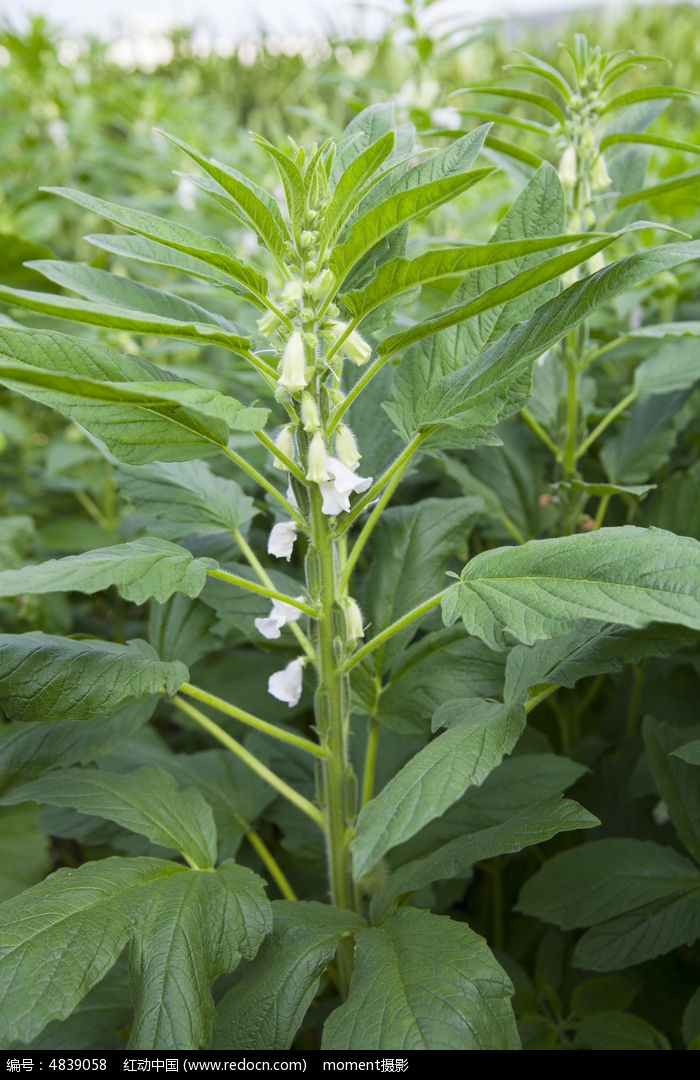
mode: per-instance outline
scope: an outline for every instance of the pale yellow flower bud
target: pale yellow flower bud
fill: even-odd
[[[593,191],[599,191],[605,189],[610,185],[611,181],[603,155],[599,154],[594,163],[591,173],[591,186]]]
[[[330,480],[330,475],[327,468],[328,456],[323,437],[319,431],[313,435],[309,448],[308,459],[308,467],[306,478],[309,482],[322,483]]]
[[[307,384],[307,379],[305,374],[306,360],[304,344],[301,331],[294,331],[288,340],[281,360],[280,375],[278,381],[279,385],[293,393],[303,390]]]
[[[337,429],[335,439],[336,456],[347,468],[354,469],[359,463],[361,458],[355,438],[350,428],[345,425],[340,424]]]
[[[574,187],[577,181],[577,160],[576,151],[573,145],[569,145],[565,150],[561,159],[558,171],[559,178],[563,187],[568,188]]]
[[[309,433],[314,433],[319,431],[321,424],[318,407],[316,402],[310,393],[304,392],[301,399],[301,417],[304,430]]]
[[[275,440],[275,446],[291,460],[294,456],[294,445],[291,425],[287,425],[283,427]],[[287,471],[285,466],[275,458],[273,460],[273,467],[281,471]]]
[[[343,598],[340,602],[343,611],[345,626],[346,641],[351,642],[364,637],[363,619],[361,610],[356,601],[352,598]]]

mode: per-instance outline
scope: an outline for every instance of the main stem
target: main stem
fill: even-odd
[[[356,782],[348,754],[349,700],[347,678],[342,669],[346,648],[344,624],[338,606],[338,571],[336,543],[321,508],[322,502],[320,492],[313,488],[310,492],[312,545],[307,558],[308,587],[318,612],[315,628],[315,645],[318,680],[315,702],[315,712],[318,735],[328,755],[319,765],[319,798],[324,818],[331,901],[338,907],[353,910],[359,905],[353,881],[349,845],[352,839],[356,804]],[[352,968],[352,945],[349,940],[341,942],[338,954],[338,967],[342,993],[347,991]]]

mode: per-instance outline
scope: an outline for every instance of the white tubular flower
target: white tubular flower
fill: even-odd
[[[305,661],[305,657],[298,657],[287,665],[283,670],[273,673],[268,680],[268,691],[270,695],[279,700],[287,703],[290,708],[297,705],[301,697],[303,669]]]
[[[610,185],[611,181],[603,155],[599,154],[596,159],[591,172],[591,186],[593,191],[599,191],[605,189]]]
[[[350,428],[345,425],[340,424],[337,429],[335,439],[335,447],[337,456],[342,464],[353,470],[358,466],[361,456],[359,452],[355,438]]]
[[[461,126],[461,118],[459,112],[453,106],[447,106],[443,107],[438,107],[433,110],[431,114],[431,124],[435,127],[451,130],[455,130]]]
[[[364,637],[363,619],[361,610],[356,601],[352,598],[346,598],[340,601],[344,616],[346,637],[348,641],[354,641],[360,638]]]
[[[336,278],[330,269],[326,268],[317,275],[310,284],[310,293],[314,300],[320,300],[325,299],[326,295],[331,292],[336,283]]]
[[[275,441],[275,446],[291,460],[294,456],[294,446],[291,425],[287,425],[281,429]],[[282,471],[288,471],[283,463],[274,458],[273,461],[273,468]]]
[[[294,331],[288,340],[281,360],[280,375],[278,381],[279,385],[292,393],[296,393],[303,390],[307,384],[305,373],[306,361],[303,337],[301,331]]]
[[[278,558],[284,558],[288,561],[290,560],[297,534],[296,529],[296,525],[294,521],[284,521],[274,525],[268,538],[267,553]]]
[[[368,489],[372,482],[372,478],[363,478],[355,475],[354,471],[346,467],[341,461],[329,456],[327,463],[328,472],[332,475],[332,480],[319,485],[323,499],[322,512],[330,516],[335,516],[341,512],[348,512],[350,508],[349,496],[353,493],[361,493]]]
[[[321,424],[317,403],[309,392],[302,393],[300,412],[304,431],[311,433],[317,432],[320,428]]]
[[[358,366],[362,366],[370,360],[372,350],[370,345],[360,334],[357,330],[353,330],[343,342],[342,349],[349,359]],[[349,323],[337,321],[330,327],[331,340],[335,343],[347,331]]]
[[[331,478],[328,465],[329,459],[322,433],[318,432],[313,435],[309,448],[308,457],[308,467],[306,478],[308,481],[318,483],[329,481]]]
[[[266,639],[276,639],[280,637],[282,627],[289,623],[297,621],[302,613],[300,609],[281,601],[273,599],[270,615],[266,618],[258,618],[253,622],[256,628]],[[304,599],[300,596],[295,599],[302,600]]]
[[[577,181],[577,159],[575,147],[572,145],[568,145],[563,154],[560,163],[558,171],[559,178],[562,184],[566,188],[570,188],[574,187]]]

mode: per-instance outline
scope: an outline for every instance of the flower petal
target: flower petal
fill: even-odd
[[[302,691],[302,683],[303,669],[305,661],[305,657],[298,657],[287,665],[283,670],[273,673],[268,680],[268,692],[278,700],[285,702],[291,707],[299,703]]]

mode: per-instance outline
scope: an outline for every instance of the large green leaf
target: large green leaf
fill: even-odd
[[[135,1014],[129,1042],[130,1049],[160,1050],[164,1047],[176,1049],[196,1049],[210,1046],[213,1031],[214,1003],[210,988],[217,975],[232,971],[243,958],[251,960],[271,926],[271,910],[264,892],[264,882],[249,870],[229,861],[212,873],[189,873],[169,882],[144,914],[144,920],[132,944],[130,958],[130,981]]]
[[[130,542],[14,570],[0,572],[0,596],[76,591],[91,594],[114,585],[125,599],[140,605],[152,597],[162,603],[177,591],[193,597],[200,593],[206,581],[206,570],[217,565],[212,559],[196,558],[186,549],[162,539],[144,537]]]
[[[403,225],[418,217],[426,214],[465,191],[491,172],[491,169],[475,169],[466,172],[447,176],[404,190],[397,190],[378,205],[372,207],[352,224],[345,240],[334,248],[330,260],[330,266],[338,281],[342,281],[354,265],[379,241]]]
[[[364,588],[367,599],[365,614],[374,634],[440,590],[445,584],[444,572],[447,561],[465,541],[483,505],[479,497],[463,497],[451,499],[426,499],[413,505],[391,509],[383,514],[375,530],[371,568],[365,579]],[[394,639],[385,647],[385,656],[390,657],[414,633],[412,629]]]
[[[138,235],[109,234],[93,234],[83,237],[86,241],[103,250],[120,257],[134,260],[192,276],[218,287],[225,287],[236,293],[241,293],[246,291],[225,273],[201,259],[171,248],[162,243]]]
[[[669,815],[681,841],[691,856],[700,864],[700,786],[697,770],[691,764],[673,752],[688,739],[685,731],[647,716],[643,725],[643,735],[649,762],[657,788],[668,809]]]
[[[357,205],[365,190],[379,167],[391,152],[395,143],[395,133],[391,129],[364,148],[347,166],[338,179],[328,207],[323,216],[319,233],[323,248],[331,243]]]
[[[636,401],[630,409],[620,430],[605,442],[600,452],[600,460],[609,478],[617,483],[630,484],[642,483],[650,478],[669,461],[680,433],[694,417],[695,410],[688,391],[679,391],[666,395],[657,395]]]
[[[111,859],[88,863],[76,870],[61,869],[37,886],[6,902],[0,909],[0,987],[4,1004],[0,1026],[3,1040],[29,1041],[51,1020],[64,1018],[108,970],[130,940],[136,939],[131,977],[136,1013],[131,1039],[141,1048],[199,1048],[210,1032],[214,1005],[208,988],[216,975],[235,966],[242,956],[252,957],[271,923],[261,881],[251,871],[227,863],[218,871],[192,871],[171,862],[149,858]]]
[[[50,853],[50,838],[38,827],[36,807],[26,804],[13,807],[1,807],[0,812],[0,902],[20,893],[25,889],[41,881],[52,868]]]
[[[273,254],[283,259],[286,253],[285,246],[290,239],[289,233],[276,201],[267,192],[248,177],[220,162],[206,157],[183,141],[164,132],[167,138],[185,153],[205,171],[219,189],[229,197],[223,204],[231,203],[233,212],[253,228],[263,242]]]
[[[537,915],[566,929],[578,926],[592,926],[578,942],[573,962],[580,967],[603,971],[615,970],[646,961],[684,944],[691,945],[700,934],[700,872],[694,864],[672,849],[650,842],[631,839],[608,839],[586,844],[579,848],[559,854],[547,861],[537,875],[526,884],[520,896],[519,908],[527,914]]]
[[[594,827],[599,824],[599,820],[574,802],[557,795],[552,795],[516,813],[495,825],[459,836],[437,847],[430,853],[406,863],[393,872],[372,900],[371,913],[374,921],[381,922],[401,899],[437,881],[470,876],[475,863],[504,854],[513,853],[543,842],[562,832]]]
[[[448,626],[461,618],[467,631],[480,637],[493,648],[503,647],[513,638],[527,644],[569,631],[580,618],[641,628],[654,621],[675,623],[700,630],[700,597],[697,586],[700,567],[700,542],[655,529],[644,530],[630,526],[561,538],[529,542],[517,548],[505,548],[479,554],[464,569],[459,583],[452,585],[443,600],[443,617]]]
[[[212,810],[198,791],[192,788],[180,791],[171,775],[159,766],[146,766],[126,776],[93,769],[62,769],[13,789],[2,796],[2,804],[9,805],[30,801],[42,804],[70,807],[82,813],[106,819],[128,830],[145,836],[153,843],[178,852],[197,869],[211,869],[216,861],[217,853],[216,831]]]
[[[449,437],[457,445],[475,445],[489,440],[494,424],[512,414],[525,403],[529,394],[532,368],[535,359],[561,340],[566,333],[615,296],[656,273],[700,257],[700,240],[686,243],[673,243],[627,256],[567,289],[558,296],[544,304],[525,322],[515,326],[483,349],[477,359],[458,370],[426,385],[423,393],[416,393],[392,411],[392,416],[409,438],[418,430],[446,425],[454,429]],[[436,437],[437,444],[443,436],[440,432]]]
[[[364,920],[358,914],[315,902],[275,901],[273,905],[273,928],[253,962],[237,971],[235,983],[217,1005],[213,1048],[268,1051],[289,1048],[317,991],[324,970],[333,957],[341,937],[366,926]]]
[[[383,926],[358,932],[356,962],[348,999],[325,1022],[322,1047],[325,1051],[486,1050],[519,1050],[517,1029],[509,1000],[513,990],[509,979],[490,953],[484,941],[465,924],[415,909],[405,909],[392,916]]]
[[[355,880],[362,878],[387,851],[411,837],[455,802],[470,786],[478,786],[513,748],[524,727],[524,712],[482,699],[449,702],[436,713],[436,722],[450,721],[450,728],[417,753],[361,811],[357,822],[356,837],[352,844]]]
[[[114,712],[124,700],[159,694],[173,695],[188,677],[187,667],[179,662],[167,663],[160,660],[154,650],[144,642],[133,642],[127,645],[88,639],[74,639],[31,632],[17,635],[0,635],[0,689],[3,711],[8,720],[26,722],[86,721],[101,714]],[[24,570],[4,572],[27,575],[34,568],[28,567]]]
[[[263,298],[267,293],[267,282],[264,276],[234,257],[233,252],[218,239],[202,235],[191,228],[137,209],[118,205],[72,189],[57,187],[46,190],[68,199],[108,221],[123,227],[140,236],[197,259],[224,272],[232,280],[242,285],[254,295]]]
[[[235,399],[188,382],[171,380],[155,364],[54,332],[0,327],[0,382],[50,406],[79,423],[103,441],[117,457],[135,465],[156,460],[185,460],[226,447],[232,430],[257,430],[265,425],[268,410],[244,407]]]
[[[0,286],[0,299],[10,304],[16,304],[40,313],[87,324],[131,331],[135,333],[160,335],[207,344],[219,345],[245,357],[250,347],[250,339],[209,321],[192,319],[185,321],[163,315],[149,315],[142,311],[119,306],[115,303],[86,301],[67,297]]]
[[[243,528],[257,513],[252,497],[246,495],[236,482],[213,473],[203,461],[193,461],[184,463],[157,463],[147,466],[120,468],[117,478],[123,493],[135,504],[138,518],[147,524],[148,532],[176,541],[190,535],[207,535]]]
[[[700,378],[700,366],[697,359],[698,353],[697,339],[693,338],[679,341],[674,339],[656,350],[636,368],[634,379],[635,388],[641,398],[683,390],[694,385]]]

